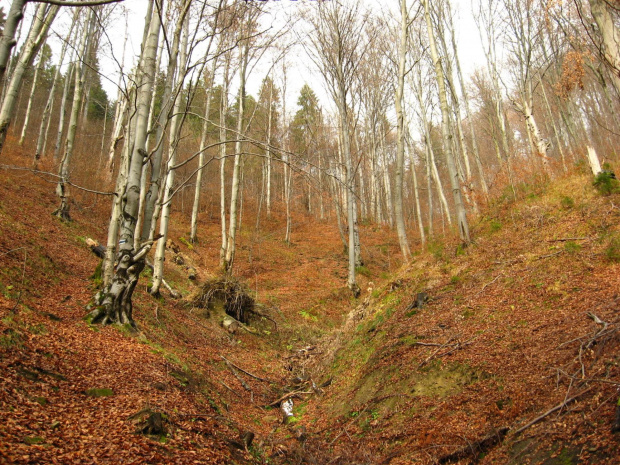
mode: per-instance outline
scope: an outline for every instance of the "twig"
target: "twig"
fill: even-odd
[[[572,241],[585,240],[590,239],[587,237],[576,237],[572,238],[568,238],[552,239],[547,240],[547,242],[559,242]]]
[[[562,250],[554,253],[541,256],[538,257],[534,260],[541,260],[547,258],[549,258],[560,254],[563,252]]]
[[[240,398],[242,397],[234,390],[222,381],[220,380],[219,382],[226,388],[232,392],[234,394]]]
[[[549,415],[556,411],[561,409],[571,402],[590,391],[593,387],[592,386],[573,396],[557,405],[531,421],[524,426],[515,431],[514,434],[517,435],[540,421]]]
[[[304,394],[313,394],[313,391],[306,391],[298,390],[287,394],[274,401],[267,406],[272,407],[274,407],[284,401],[294,397],[297,397]]]
[[[475,294],[475,296],[476,296],[482,293],[486,288],[487,287],[495,282],[502,276],[503,276],[503,273],[501,273],[491,281],[483,286],[480,291]]]
[[[247,391],[252,392],[252,390],[246,382],[241,378],[228,360],[224,359],[229,368],[233,374],[241,384]],[[253,395],[252,398],[253,400]]]
[[[266,379],[262,378],[247,371],[243,369],[231,362],[226,358],[224,356],[220,355],[220,357],[235,368],[251,377],[260,381],[271,383],[275,383],[275,381],[273,381]]]

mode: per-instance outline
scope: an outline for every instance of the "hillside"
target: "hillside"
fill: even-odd
[[[452,240],[434,241],[407,266],[399,268],[396,234],[371,224],[362,227],[365,263],[361,299],[352,302],[345,288],[346,260],[335,226],[296,215],[292,246],[282,242],[283,218],[278,213],[256,230],[252,218],[241,231],[236,276],[259,304],[248,329],[224,330],[216,311],[191,305],[203,284],[213,278],[217,266],[218,216],[203,214],[199,246],[190,247],[183,238],[188,225],[175,221],[170,237],[197,268],[198,284],[188,280],[183,268],[168,260],[167,279],[184,297],[152,299],[141,283],[135,305],[136,332],[120,327],[93,327],[84,318],[97,286],[95,271],[98,261],[83,241],[89,236],[103,242],[108,204],[85,194],[72,200],[73,223],[62,223],[50,215],[56,202],[51,185],[27,172],[0,171],[0,364],[4,380],[0,386],[0,462],[5,463],[199,463],[208,464],[241,463],[394,464],[417,463],[617,463],[618,434],[612,434],[620,378],[619,335],[620,200],[617,194],[602,196],[593,189],[589,176],[578,175],[543,186],[521,188],[519,203],[500,198],[472,227],[474,243],[465,249]],[[293,398],[294,417],[284,424],[277,400]]]

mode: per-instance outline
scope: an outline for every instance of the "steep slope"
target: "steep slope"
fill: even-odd
[[[592,188],[589,176],[572,177],[544,189],[521,186],[518,204],[501,198],[473,228],[475,243],[464,249],[455,242],[437,240],[399,272],[395,234],[370,224],[362,227],[366,267],[360,270],[364,294],[353,302],[343,285],[346,275],[346,260],[334,226],[297,216],[293,245],[281,242],[282,217],[277,214],[256,229],[251,207],[245,213],[250,226],[241,230],[236,269],[242,285],[250,286],[265,318],[253,317],[253,331],[222,329],[216,310],[192,307],[191,300],[201,290],[169,256],[166,276],[184,299],[153,299],[139,287],[134,314],[141,330],[135,334],[122,328],[90,326],[83,318],[98,281],[93,274],[98,261],[83,242],[86,237],[104,240],[108,204],[77,192],[69,225],[50,216],[56,202],[50,185],[29,173],[0,172],[0,365],[4,379],[0,386],[0,463],[334,463],[546,463],[617,463],[618,434],[612,434],[620,373],[618,352],[620,240],[618,194],[603,197]],[[191,247],[184,239],[186,221],[178,214],[170,235],[184,257],[196,267],[200,285],[214,276],[218,258],[218,218],[207,210],[201,216],[200,243]],[[278,400],[292,398],[294,416],[284,425]],[[157,417],[160,412],[163,430],[153,434]]]
[[[620,383],[620,299],[617,294],[620,283],[620,204],[617,194],[605,197],[594,192],[589,175],[557,182],[546,191],[523,186],[525,200],[515,204],[502,199],[474,228],[475,243],[465,250],[456,243],[434,244],[388,284],[375,290],[350,315],[344,328],[332,341],[327,363],[316,362],[333,381],[319,402],[311,402],[300,422],[317,434],[309,436],[307,448],[319,456],[327,450],[333,459],[321,463],[534,463],[557,464],[584,463],[620,463],[617,453],[620,437],[611,433]],[[311,422],[320,417],[320,426]]]

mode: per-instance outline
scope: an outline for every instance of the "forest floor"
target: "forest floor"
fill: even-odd
[[[29,172],[2,171],[0,182],[0,463],[139,464],[314,463],[318,464],[491,463],[538,464],[619,463],[619,434],[612,433],[620,380],[620,195],[597,195],[588,176],[576,175],[543,188],[522,186],[517,203],[504,196],[471,225],[475,243],[463,249],[455,239],[433,241],[407,265],[401,267],[396,236],[388,229],[367,223],[361,230],[365,266],[359,270],[363,295],[355,301],[346,290],[346,258],[334,221],[318,221],[308,214],[294,217],[292,244],[283,243],[284,221],[280,211],[256,225],[256,212],[247,208],[240,233],[235,275],[257,300],[260,316],[232,332],[221,327],[217,312],[190,304],[202,285],[216,275],[219,250],[218,214],[202,213],[198,245],[186,241],[188,225],[181,213],[175,214],[170,236],[184,260],[197,268],[198,280],[188,280],[184,266],[167,259],[167,280],[184,298],[151,298],[146,292],[146,278],[135,295],[134,314],[139,331],[90,325],[84,317],[97,288],[96,259],[84,242],[88,236],[104,243],[109,200],[75,193],[71,223],[62,223],[50,214],[55,208],[54,186]],[[286,396],[293,398],[294,418],[285,425],[277,401]],[[148,426],[153,412],[161,413],[161,433],[141,434]]]

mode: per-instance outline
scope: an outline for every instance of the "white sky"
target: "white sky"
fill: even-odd
[[[100,67],[103,72],[102,84],[110,99],[115,99],[117,94],[116,86],[119,68],[117,63],[121,61],[125,29],[125,18],[122,10],[128,10],[129,39],[127,43],[125,63],[126,69],[130,69],[139,54],[143,31],[147,0],[126,0],[117,6],[108,30],[109,42],[104,37],[99,52]],[[452,0],[455,11],[455,25],[459,40],[458,45],[462,68],[466,78],[478,67],[483,66],[484,58],[477,29],[471,13],[472,0]],[[296,45],[293,52],[288,56],[287,95],[287,110],[289,114],[295,110],[297,97],[302,86],[307,82],[318,95],[324,108],[331,109],[331,103],[320,75],[314,71],[308,58],[300,45]],[[297,8],[312,8],[313,0],[298,1],[294,0],[266,0],[270,19],[275,27],[284,23],[288,14]],[[260,85],[271,65],[270,57],[266,55],[248,78],[248,93],[257,96]],[[63,36],[68,29],[71,12],[70,8],[61,8],[62,12],[53,25],[51,30]],[[375,8],[382,13],[389,13],[390,8],[395,10],[395,16],[399,17],[397,0],[390,0],[387,6],[385,0],[365,0],[369,8]],[[49,40],[54,52],[53,62],[57,62],[60,54],[60,41],[52,35]],[[22,39],[26,34],[29,21],[25,21]],[[29,13],[34,10],[33,4],[29,4]],[[276,79],[276,83],[281,85],[281,79]],[[340,0],[346,2],[360,0]],[[3,4],[7,0],[0,0]]]

